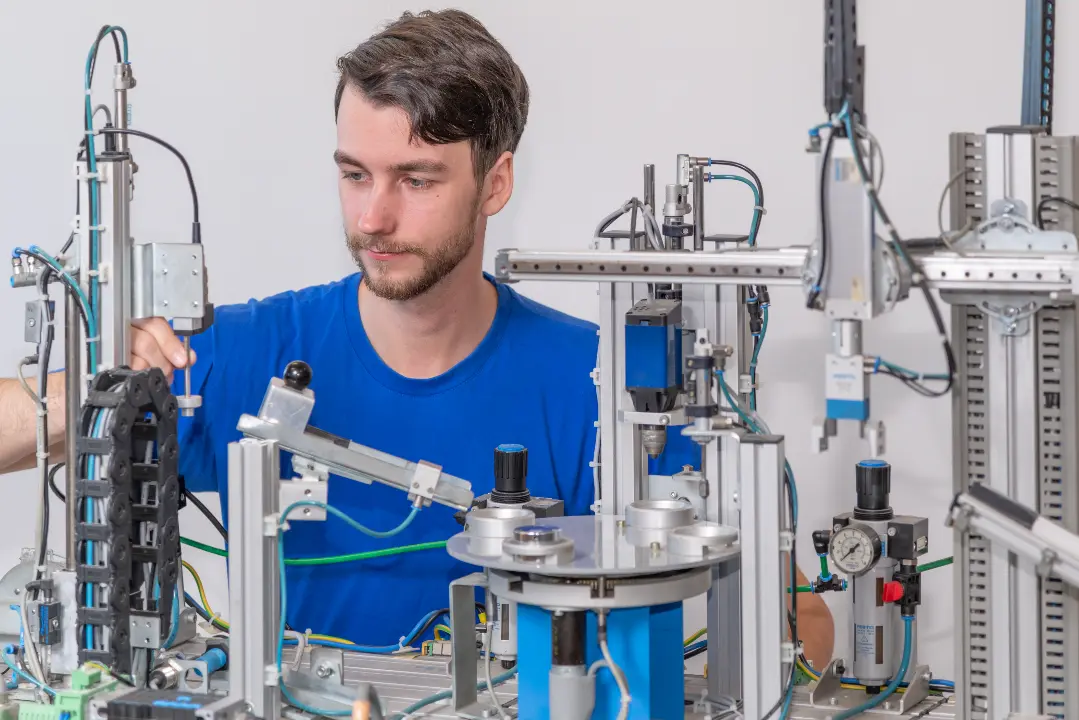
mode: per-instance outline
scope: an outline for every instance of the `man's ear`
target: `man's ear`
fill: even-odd
[[[483,199],[480,208],[481,213],[486,216],[493,216],[503,209],[511,197],[514,183],[513,153],[506,150],[497,160],[485,178],[482,194]]]

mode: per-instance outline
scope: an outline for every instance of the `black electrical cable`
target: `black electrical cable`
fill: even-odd
[[[59,490],[58,486],[56,484],[55,478],[58,471],[65,466],[65,462],[59,462],[50,469],[48,477],[48,484],[53,493],[62,503],[66,503],[66,498],[63,492]]]
[[[450,614],[450,608],[442,608],[433,614],[425,624],[411,637],[407,640],[411,642],[421,637],[434,625],[439,621],[442,616]],[[477,610],[486,611],[486,607],[483,603],[477,602],[475,604]]]
[[[890,238],[893,248],[910,269],[914,284],[921,289],[931,313],[945,353],[947,365],[947,379],[945,387],[941,390],[932,390],[917,381],[907,378],[903,383],[912,389],[916,386],[920,388],[919,393],[927,397],[942,397],[949,394],[954,384],[957,369],[955,357],[939,306],[931,293],[924,273],[917,264],[906,252],[902,241],[873,186],[865,164],[860,143],[852,140],[853,155],[871,202],[884,224]]]
[[[695,657],[707,651],[707,646],[701,646],[684,654],[684,661]]]
[[[211,617],[208,612],[197,603],[194,600],[188,593],[184,594],[185,603],[190,607],[194,609],[196,613],[204,620],[211,623],[214,627],[227,633],[230,629],[222,623],[218,618]]]
[[[828,170],[835,138],[834,130],[828,133],[821,165],[819,195],[820,233],[820,258],[815,286],[810,291],[807,298],[807,308],[814,309],[820,294],[826,283],[829,240],[828,234],[827,191]]]
[[[1044,229],[1044,221],[1043,214],[1046,207],[1050,203],[1058,203],[1066,206],[1079,213],[1079,203],[1069,199],[1057,196],[1049,196],[1040,200],[1037,206],[1036,213],[1036,219],[1037,225],[1040,229]]]
[[[733,167],[741,170],[747,173],[753,180],[757,187],[759,201],[761,208],[765,208],[765,201],[763,185],[758,175],[749,167],[745,165],[734,161],[718,159],[709,159],[710,165],[715,165]],[[763,217],[763,211],[755,214],[753,227],[751,229],[750,237],[756,237],[759,232],[759,228]]]
[[[206,518],[214,527],[227,544],[228,541],[228,533],[222,523],[197,496],[185,488],[184,494],[188,501],[192,503]]]
[[[199,207],[197,191],[190,167],[185,157],[175,147],[163,140],[151,134],[141,131],[128,128],[107,128],[102,128],[99,132],[103,134],[126,135],[143,138],[151,141],[168,150],[178,158],[182,165],[186,175],[192,199],[193,213],[192,243],[201,244],[201,232],[199,222]]]
[[[37,391],[37,399],[44,417],[44,450],[48,454],[49,446],[47,408],[48,390],[48,367],[54,338],[53,313],[52,303],[48,296],[48,284],[50,276],[55,274],[48,265],[44,265],[37,279],[37,288],[39,295],[43,298],[44,326],[41,330],[36,359],[39,375]],[[40,580],[44,569],[47,555],[48,536],[50,519],[49,476],[47,459],[43,466],[42,485],[42,529],[35,579]],[[39,593],[35,589],[35,599]]]
[[[932,398],[939,396],[939,392],[930,389],[923,384],[917,378],[906,375],[882,364],[877,373],[888,376],[898,380],[908,388],[925,397]]]

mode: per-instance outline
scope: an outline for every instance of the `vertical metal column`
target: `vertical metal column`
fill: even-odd
[[[132,174],[132,163],[129,155],[103,155],[98,158],[97,170],[102,176],[99,191],[101,213],[98,220],[103,229],[100,234],[100,253],[98,258],[100,305],[104,310],[98,318],[98,334],[101,339],[98,356],[99,371],[127,364],[130,345],[130,322],[132,314],[131,266],[132,260],[132,243],[130,235],[130,198]]]
[[[79,412],[82,405],[81,358],[82,339],[81,326],[81,318],[76,302],[69,293],[65,293],[65,455],[66,498],[77,498],[77,474],[78,452],[74,437],[79,418]],[[77,564],[78,544],[75,531],[78,523],[78,503],[73,501],[65,504],[66,526],[65,558],[67,570],[75,570]]]
[[[1074,445],[1076,436],[1075,311],[1044,297],[975,293],[941,293],[952,306],[952,337],[960,372],[953,410],[955,443],[955,490],[963,493],[973,482],[981,482],[1068,527],[1079,521]],[[1040,578],[1035,567],[975,533],[956,535],[957,717],[963,720],[990,720],[1013,713],[1058,715],[1072,720],[1079,717],[1079,670],[1077,666],[1079,595],[1063,592],[1058,578]],[[1068,195],[1075,182],[1079,150],[1073,139],[1048,137],[1035,129],[999,128],[982,135],[956,134],[951,137],[952,174],[965,170],[952,193],[952,230],[973,225],[1008,207],[1035,222],[1037,203],[1045,195]],[[1012,250],[1036,252],[1020,234]]]
[[[741,612],[743,623],[742,661],[744,717],[762,718],[785,690],[789,669],[784,667],[782,646],[785,642],[784,561],[781,545],[781,534],[785,528],[782,520],[785,503],[782,487],[784,464],[784,444],[781,436],[750,435],[743,438],[739,450],[740,463],[742,524],[741,542]]]
[[[280,619],[279,570],[276,518],[279,508],[279,454],[277,442],[246,438],[229,444],[229,504],[230,646],[230,697],[247,703],[252,714],[265,720],[278,720],[280,713],[276,651]]]

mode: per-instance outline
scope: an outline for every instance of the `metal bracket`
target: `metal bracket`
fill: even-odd
[[[279,485],[280,491],[279,499],[280,507],[288,509],[293,503],[307,501],[318,502],[324,505],[328,502],[328,483],[323,481],[303,479],[281,480]],[[326,510],[322,507],[306,505],[289,513],[289,520],[322,521],[326,520]]]
[[[207,663],[203,661],[172,658],[179,668],[178,681],[178,688],[184,692],[207,694],[210,688]],[[190,672],[195,672],[200,679],[193,684],[188,677]]]
[[[292,462],[293,470],[300,480],[327,482],[329,477],[329,470],[326,466],[311,459],[297,455],[293,455]]]
[[[476,643],[467,641],[452,642],[451,656],[452,670],[452,708],[460,717],[487,718],[498,716],[497,708],[488,700],[485,692],[481,698],[477,690],[479,655]],[[488,577],[483,573],[475,573],[450,582],[450,611],[452,636],[456,638],[472,638],[475,634],[475,588],[488,588]]]
[[[915,667],[909,681],[905,693],[899,698],[899,714],[903,715],[929,696],[929,685],[931,674],[928,666],[921,665]]]
[[[311,649],[310,658],[310,664],[316,676],[325,682],[336,685],[344,685],[344,667],[343,650],[336,648],[325,648],[317,647]]]
[[[867,440],[869,447],[869,458],[878,458],[884,455],[886,437],[885,426],[882,421],[869,420],[862,425],[861,432],[862,437]]]
[[[408,493],[408,497],[416,507],[425,507],[430,505],[442,472],[441,466],[421,460],[416,463],[412,478],[411,489]]]
[[[824,452],[828,450],[829,442],[829,438],[837,436],[837,423],[834,418],[816,419],[812,427],[812,452],[816,454]]]
[[[1048,577],[1053,571],[1055,565],[1058,560],[1058,556],[1056,552],[1050,549],[1043,550],[1041,561],[1036,566],[1036,572],[1044,579]]]
[[[810,692],[810,704],[818,707],[833,707],[832,699],[836,698],[842,686],[842,676],[843,662],[840,658],[831,662],[821,675],[816,684]]]
[[[45,320],[42,311],[42,304],[40,300],[26,301],[25,308],[24,331],[24,340],[29,343],[39,343],[45,326]]]
[[[987,301],[978,302],[978,308],[988,316],[996,320],[996,328],[1001,335],[1008,336],[1024,336],[1030,331],[1030,318],[1042,307],[1038,301],[1031,301],[1019,307],[1011,305],[1000,307],[991,304]]]
[[[357,687],[346,686],[341,680],[341,672],[337,670],[334,674],[321,678],[309,672],[288,672],[285,682],[291,695],[299,702],[313,707],[324,708],[327,715],[350,715],[356,700],[368,700],[370,695],[370,686],[363,684]],[[318,668],[316,657],[313,650],[312,655],[312,668]]]
[[[619,421],[639,425],[682,426],[687,424],[684,408],[680,407],[669,412],[659,413],[654,413],[630,411],[619,411]]]
[[[140,616],[130,616],[129,621],[129,635],[131,639],[130,644],[132,648],[160,649],[162,643],[161,637],[160,619],[156,617]]]

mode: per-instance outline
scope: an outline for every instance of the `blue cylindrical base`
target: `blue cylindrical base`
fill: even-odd
[[[685,713],[684,699],[683,622],[682,603],[654,607],[616,610],[607,614],[608,645],[612,658],[626,676],[632,700],[628,716],[629,720],[683,720]],[[549,706],[549,673],[551,666],[551,612],[541,608],[518,604],[518,720],[551,720]],[[596,697],[592,720],[615,720],[620,710],[620,690],[608,669],[600,669],[596,676]],[[596,637],[596,616],[588,613],[585,656],[587,666],[602,658]]]

